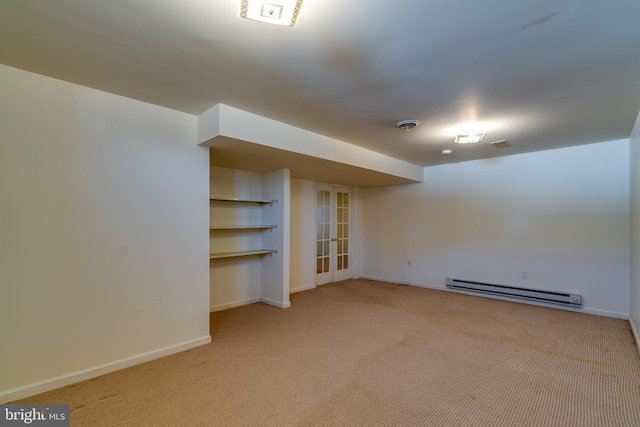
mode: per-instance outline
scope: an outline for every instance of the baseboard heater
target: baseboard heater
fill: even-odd
[[[574,294],[531,289],[479,282],[459,279],[446,278],[446,287],[450,289],[484,293],[520,299],[530,300],[576,307],[582,307],[582,296],[578,294]]]

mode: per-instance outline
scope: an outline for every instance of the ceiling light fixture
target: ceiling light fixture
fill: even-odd
[[[396,123],[395,127],[401,129],[402,129],[408,132],[410,130],[416,127],[420,124],[420,122],[416,120],[404,120],[397,123]]]
[[[270,1],[252,0],[241,0],[239,14],[240,17],[267,23],[295,27],[301,6],[303,0],[274,0]]]
[[[464,144],[475,143],[479,142],[483,139],[484,135],[484,133],[477,133],[473,134],[460,134],[456,135],[456,137],[454,141],[455,143]]]
[[[444,149],[446,150],[442,150],[441,154],[446,155],[452,154],[452,150],[448,149]]]
[[[451,129],[451,134],[455,136],[454,142],[461,144],[470,144],[480,142],[488,131],[490,131],[496,127],[495,122],[468,122],[459,125]]]

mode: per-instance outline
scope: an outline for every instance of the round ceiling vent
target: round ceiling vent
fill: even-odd
[[[396,128],[402,129],[406,131],[408,131],[416,127],[420,124],[420,122],[416,120],[404,120],[397,123],[395,124]]]

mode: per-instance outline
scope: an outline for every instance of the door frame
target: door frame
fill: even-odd
[[[315,260],[314,265],[316,266],[315,279],[316,286],[337,282],[336,277],[337,242],[330,240],[330,277],[328,281],[324,280],[320,282],[319,279],[320,274],[329,274],[327,273],[318,273],[317,266],[317,249],[318,237],[317,233],[318,217],[318,204],[317,195],[320,187],[329,187],[331,190],[331,234],[335,234],[336,226],[336,189],[348,190],[351,200],[348,207],[349,223],[349,235],[348,239],[349,253],[349,267],[344,270],[348,271],[348,277],[339,280],[347,280],[355,277],[356,265],[356,216],[356,201],[357,189],[349,186],[319,182],[315,182],[314,207],[314,225],[314,247]],[[334,238],[334,235],[330,235],[329,238]]]

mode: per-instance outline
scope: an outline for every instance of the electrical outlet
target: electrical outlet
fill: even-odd
[[[528,279],[528,272],[526,271],[522,271],[521,274],[521,279]]]

